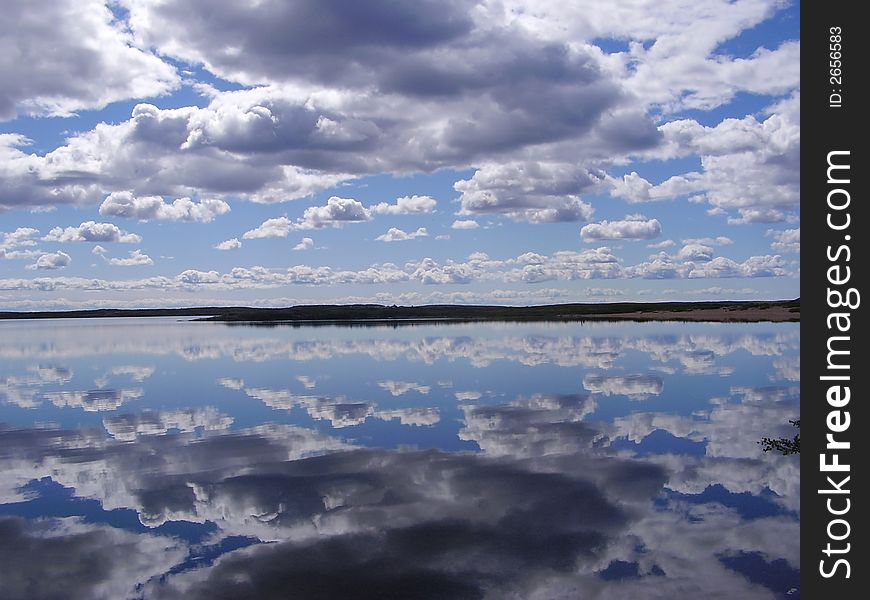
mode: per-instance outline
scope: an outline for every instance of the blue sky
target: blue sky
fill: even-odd
[[[371,301],[406,304],[437,302],[518,304],[579,301],[781,299],[799,296],[799,152],[800,148],[799,3],[766,0],[610,2],[424,1],[414,3],[266,0],[220,4],[204,0],[54,0],[45,3],[11,0],[0,32],[0,310],[38,309]]]

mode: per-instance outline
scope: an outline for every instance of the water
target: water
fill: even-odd
[[[789,420],[799,418],[799,328],[797,324],[621,323],[502,323],[384,327],[257,327],[154,318],[0,322],[0,586],[6,597],[125,598],[698,598],[799,598],[799,460],[761,451],[759,439],[794,436]]]

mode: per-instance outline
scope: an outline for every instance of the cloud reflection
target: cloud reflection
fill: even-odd
[[[644,400],[654,395],[660,395],[663,390],[663,380],[655,375],[644,375],[640,374],[632,375],[606,376],[589,374],[583,378],[583,387],[588,391],[606,396],[615,395],[623,395],[632,400]]]
[[[282,389],[246,388],[245,393],[250,397],[261,401],[271,408],[281,410],[304,409],[312,419],[329,421],[333,428],[342,428],[360,425],[371,417],[387,421],[398,419],[402,425],[427,426],[437,424],[440,420],[438,408],[409,408],[381,410],[373,403],[349,400],[343,397],[331,397],[294,394],[291,390]]]

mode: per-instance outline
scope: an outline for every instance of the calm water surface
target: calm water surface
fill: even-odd
[[[152,318],[0,322],[0,586],[4,598],[280,598],[315,599],[799,598],[799,459],[762,452],[757,442],[764,437],[792,437],[796,432],[788,421],[799,417],[799,324],[619,323],[462,324],[389,327],[256,327]]]

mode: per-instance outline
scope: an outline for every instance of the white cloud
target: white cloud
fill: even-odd
[[[485,165],[476,171],[471,179],[457,181],[453,187],[460,193],[461,215],[502,214],[516,220],[537,223],[588,221],[594,213],[591,205],[580,200],[579,190],[592,186],[597,181],[584,170],[570,164],[527,161],[520,163],[496,164]]]
[[[163,95],[179,86],[180,80],[173,67],[135,44],[121,23],[116,22],[106,3],[101,0],[55,0],[51,3],[10,0],[4,2],[5,17],[0,24],[0,39],[9,40],[0,54],[0,81],[4,82],[0,94],[0,120],[11,118],[18,114],[41,116],[69,116],[80,110],[101,108],[114,101]]]
[[[401,241],[405,241],[421,237],[428,237],[428,231],[423,226],[414,231],[409,233],[397,228],[390,228],[386,233],[374,238],[378,241],[388,242]]]
[[[257,228],[247,231],[242,235],[243,239],[253,239],[279,237],[287,237],[294,226],[293,222],[286,217],[282,217],[272,218],[265,221]]]
[[[66,253],[58,251],[58,252],[40,254],[36,262],[24,268],[32,270],[53,270],[67,267],[72,261],[71,257]]]
[[[138,243],[142,241],[141,236],[123,231],[113,224],[109,223],[99,223],[92,221],[87,221],[76,227],[68,227],[64,228],[58,227],[52,228],[46,236],[41,239],[46,241],[65,242],[107,242]]]
[[[305,209],[302,216],[294,222],[285,216],[266,220],[258,227],[243,233],[243,239],[252,239],[274,237],[287,237],[290,231],[317,229],[330,226],[339,227],[346,223],[357,223],[371,220],[371,212],[355,199],[343,198],[332,196],[327,200],[327,204],[323,206],[313,206]]]
[[[107,253],[107,250],[102,246],[98,244],[93,247],[92,251],[91,251],[93,255],[101,256]]]
[[[116,216],[137,219],[144,221],[155,219],[160,220],[195,222],[210,222],[216,217],[230,211],[230,207],[225,201],[218,199],[202,199],[197,203],[188,198],[181,198],[174,200],[171,204],[164,202],[163,198],[158,196],[136,197],[129,191],[111,193],[103,202],[98,210],[102,216]]]
[[[109,264],[117,266],[139,266],[152,265],[153,261],[149,256],[141,252],[141,250],[134,250],[129,252],[129,257],[121,259],[119,258],[112,258],[108,260]]]
[[[40,233],[38,229],[27,227],[20,227],[11,232],[3,232],[0,242],[0,249],[9,249],[21,246],[34,246],[37,242],[31,238]]]
[[[386,214],[395,215],[433,213],[438,202],[430,196],[415,196],[406,196],[397,198],[396,204],[390,204],[383,202],[369,207],[370,214]]]
[[[709,246],[724,245],[731,245],[734,243],[732,239],[726,236],[718,236],[714,238],[709,237],[699,238],[688,238],[683,240],[683,244],[697,244]]]
[[[761,122],[751,115],[741,119],[729,118],[712,127],[704,126],[694,120],[684,119],[666,122],[659,128],[664,137],[664,144],[650,152],[647,156],[665,159],[699,155],[701,159],[701,170],[674,175],[656,186],[634,172],[620,179],[606,178],[612,195],[633,202],[642,202],[687,196],[691,201],[704,201],[712,205],[710,215],[729,215],[728,223],[737,224],[796,220],[799,200],[800,166],[800,93],[795,91],[791,96],[771,107],[766,118]]]
[[[23,259],[28,260],[39,257],[42,253],[40,250],[34,248],[37,244],[33,237],[39,233],[38,229],[26,227],[20,227],[12,232],[0,232],[0,259]]]
[[[236,238],[231,238],[215,245],[214,248],[220,250],[234,250],[240,248],[243,244]]]
[[[740,217],[729,217],[726,221],[730,224],[772,223],[787,222],[795,222],[797,218],[782,210],[774,208],[758,209],[760,208],[739,208],[737,211]]]
[[[641,215],[631,215],[620,221],[603,221],[599,223],[588,224],[581,229],[581,235],[585,241],[589,242],[603,240],[635,240],[652,239],[661,235],[661,225],[657,219],[648,219]]]
[[[309,250],[314,248],[314,242],[312,238],[308,237],[304,237],[298,244],[294,246],[293,251],[302,251]]]
[[[672,247],[677,243],[670,239],[668,239],[660,242],[647,244],[647,248],[656,249],[662,249]]]
[[[295,224],[294,229],[314,229],[329,226],[335,227],[345,223],[356,223],[371,220],[370,211],[364,208],[360,202],[354,199],[333,196],[328,199],[326,206],[315,206],[306,208],[301,219]]]
[[[713,259],[713,248],[711,247],[696,243],[690,243],[683,246],[677,254],[678,258],[685,261],[709,261]]]
[[[717,257],[703,265],[696,266],[689,271],[688,277],[693,278],[755,277],[770,277],[786,275],[785,264],[779,255],[753,256],[742,263],[738,263],[725,257]]]
[[[465,230],[476,229],[480,226],[478,222],[473,220],[455,220],[450,228],[455,229],[461,229]]]
[[[538,284],[550,281],[575,281],[630,278],[667,279],[742,277],[780,277],[788,275],[786,262],[779,256],[752,256],[741,262],[722,256],[715,256],[709,261],[692,261],[662,252],[641,263],[627,265],[609,248],[603,246],[579,251],[563,250],[547,255],[529,252],[510,259],[498,259],[479,252],[473,253],[465,260],[436,260],[430,257],[408,261],[402,266],[387,262],[356,270],[342,270],[324,266],[298,264],[282,269],[266,268],[261,266],[235,267],[226,272],[187,269],[175,276],[158,276],[139,279],[114,280],[74,277],[41,277],[33,279],[13,278],[0,279],[0,290],[20,292],[31,291],[54,292],[60,290],[114,290],[120,292],[151,289],[188,291],[200,287],[223,291],[278,288],[294,285],[337,286],[349,284],[376,285],[416,282],[426,285],[462,285],[474,282],[495,282],[507,284]],[[531,295],[506,290],[500,298],[546,298],[546,290],[540,290]],[[440,297],[463,301],[487,297],[479,291]],[[556,289],[552,298],[569,298],[585,292],[571,292],[566,296]],[[379,301],[391,303],[397,295],[386,293]],[[614,291],[606,289],[594,297],[613,295]]]
[[[771,243],[771,247],[774,251],[783,252],[800,253],[800,227],[795,229],[777,230],[768,230],[765,235],[773,237],[775,241]]]

